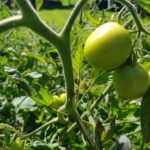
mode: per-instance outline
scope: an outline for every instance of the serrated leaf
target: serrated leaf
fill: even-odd
[[[102,71],[103,72],[96,73],[95,84],[99,84],[98,85],[107,83],[110,77],[111,78],[110,74],[111,76],[111,73],[110,72]]]
[[[84,15],[88,18],[87,19],[93,23],[93,25],[98,26],[100,22],[98,22],[100,21],[91,16],[89,12],[88,11],[84,11]]]
[[[35,100],[38,104],[45,106],[49,106],[50,105],[52,100],[53,100],[53,97],[51,93],[47,90],[43,88],[41,89],[39,89],[41,90],[37,93],[33,91],[32,93],[32,97],[34,101]]]
[[[143,9],[149,13],[150,13],[150,0],[135,0]]]
[[[41,63],[45,63],[45,59],[43,57],[33,54],[35,53],[27,52],[28,53],[24,52],[23,51],[22,56],[30,57],[28,58],[33,58],[41,62]]]

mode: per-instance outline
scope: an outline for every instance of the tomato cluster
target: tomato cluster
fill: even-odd
[[[107,70],[114,70],[113,77],[113,83],[114,87],[116,90],[122,97],[130,99],[138,98],[144,95],[148,88],[150,79],[147,71],[140,65],[136,63],[137,64],[126,64],[127,60],[130,56],[132,51],[132,44],[129,33],[128,32],[125,28],[117,23],[113,22],[109,22],[104,24],[99,27],[93,32],[92,32],[85,43],[84,51],[85,57],[90,64],[94,67],[100,69]]]

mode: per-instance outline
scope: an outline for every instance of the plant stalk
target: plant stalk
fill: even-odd
[[[0,33],[1,33],[8,30],[16,27],[23,26],[22,16],[16,16],[12,17],[5,19],[0,22]]]

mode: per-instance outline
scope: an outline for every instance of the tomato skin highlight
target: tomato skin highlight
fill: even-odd
[[[133,99],[138,98],[144,95],[146,92],[150,84],[150,78],[148,73],[141,65],[137,64],[133,65],[125,65],[120,67],[114,71],[113,76],[113,84],[115,89],[119,94],[121,96],[128,99]]]
[[[100,69],[107,70],[111,70],[115,68],[116,68],[124,63],[130,55],[131,51],[131,41],[130,36],[127,30],[122,26],[117,23],[113,22],[109,22],[104,24],[99,27],[94,31],[89,36],[85,43],[84,49],[84,53],[85,57],[90,64],[94,67]]]

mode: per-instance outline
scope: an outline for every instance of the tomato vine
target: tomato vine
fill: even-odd
[[[0,22],[0,33],[4,32],[4,31],[8,30],[22,26],[27,27],[36,33],[43,37],[51,43],[56,47],[58,51],[62,61],[64,71],[64,75],[66,86],[67,100],[65,104],[59,109],[60,112],[57,117],[51,120],[34,131],[22,137],[23,139],[33,135],[42,129],[53,123],[55,123],[63,119],[65,124],[66,122],[64,113],[68,113],[73,118],[83,134],[85,139],[86,139],[90,146],[92,150],[102,150],[101,141],[94,141],[92,137],[87,129],[84,124],[82,120],[88,113],[88,111],[86,111],[81,117],[79,114],[76,108],[76,101],[75,90],[72,61],[71,54],[71,44],[70,33],[73,25],[79,13],[85,4],[86,4],[87,0],[78,0],[78,1],[75,6],[66,23],[60,32],[58,33],[55,31],[43,21],[36,11],[32,6],[28,0],[16,0],[18,4],[21,11],[22,15],[14,16],[10,18],[5,19]],[[138,33],[143,32],[150,35],[149,31],[146,30],[143,26],[135,11],[135,10],[131,3],[127,0],[119,0],[117,1],[121,3],[128,8],[138,28]],[[110,84],[107,88],[105,92],[101,95],[91,107],[90,110],[94,110],[93,109],[102,98],[106,95],[108,90],[110,90],[112,84]],[[70,132],[75,125],[74,123],[71,128],[66,131]],[[100,129],[96,128],[96,131]]]

